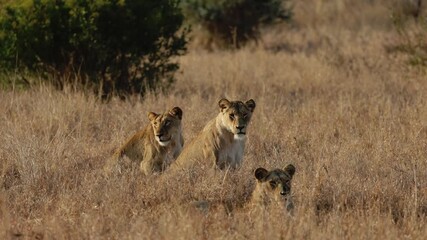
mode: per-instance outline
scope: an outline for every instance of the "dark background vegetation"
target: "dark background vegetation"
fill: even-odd
[[[173,81],[173,74],[179,67],[170,58],[182,55],[186,49],[186,29],[178,30],[182,27],[183,17],[177,1],[164,0],[156,1],[129,0],[93,1],[79,0],[75,1],[59,0],[49,0],[47,1],[24,1],[20,3],[12,2],[1,9],[2,15],[1,20],[2,32],[0,54],[1,63],[4,68],[10,70],[21,68],[45,76],[61,89],[65,83],[76,80],[81,84],[92,86],[103,95],[114,93],[121,95],[140,93],[158,88],[167,88]]]
[[[142,0],[75,1],[65,0],[31,1],[23,1],[4,3],[1,10],[0,24],[2,28],[0,40],[0,63],[7,73],[17,69],[24,69],[48,79],[60,89],[67,83],[73,82],[92,87],[102,96],[115,93],[121,96],[138,93],[143,95],[148,90],[167,89],[174,80],[174,74],[180,66],[172,59],[185,53],[189,30],[189,24],[200,25],[209,33],[211,39],[226,47],[231,46],[238,47],[250,40],[259,40],[259,29],[262,24],[270,24],[279,20],[289,20],[291,16],[291,9],[284,6],[281,0],[257,1],[252,0],[214,1],[186,1],[164,0],[160,1]],[[184,26],[184,16],[189,20]]]

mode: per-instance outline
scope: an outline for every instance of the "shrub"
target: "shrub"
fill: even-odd
[[[191,24],[196,25],[200,25],[203,29],[207,31],[211,40],[221,46],[228,47],[239,47],[250,40],[257,40],[259,37],[259,29],[261,25],[290,19],[292,13],[289,4],[285,4],[289,0],[183,0],[181,4],[183,9],[184,14]]]
[[[408,55],[409,59],[408,63],[411,65],[424,67],[427,66],[427,16],[421,14],[420,6],[421,1],[406,1],[405,4],[412,4],[412,5],[398,5],[392,10],[392,19],[394,27],[399,36],[396,43],[385,48],[390,52],[401,52]],[[414,2],[415,2],[419,5],[413,5]]]
[[[70,79],[71,74],[76,74],[81,83],[91,85],[107,94],[115,92],[121,95],[136,93],[143,94],[146,90],[166,87],[174,80],[173,73],[179,68],[178,64],[171,61],[172,57],[182,55],[186,49],[186,39],[187,29],[177,33],[183,22],[183,17],[176,0],[105,0],[101,1],[81,0],[33,0],[10,4],[1,10],[0,57],[0,65],[10,70],[16,67],[24,67],[32,71],[53,75],[58,86],[62,86],[64,79]]]

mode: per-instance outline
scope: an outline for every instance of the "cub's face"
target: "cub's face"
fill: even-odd
[[[255,176],[257,180],[257,188],[262,191],[264,195],[264,199],[269,199],[268,203],[269,202],[285,202],[290,199],[291,193],[291,181],[294,174],[296,170],[292,164],[289,164],[284,170],[280,169],[276,169],[269,171],[263,168],[258,168],[255,172]]]
[[[148,113],[148,117],[151,123],[152,128],[154,132],[155,138],[160,145],[161,146],[166,146],[170,143],[171,139],[175,137],[176,135],[180,134],[181,129],[182,111],[179,107],[175,107],[168,111],[162,114],[157,114],[153,112]]]
[[[234,139],[239,140],[244,139],[246,135],[247,130],[251,117],[256,105],[254,100],[250,99],[244,103],[240,101],[230,101],[226,99],[222,99],[219,101],[220,113],[223,125],[232,133],[234,134]]]

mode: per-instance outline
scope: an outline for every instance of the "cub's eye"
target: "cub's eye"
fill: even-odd
[[[235,117],[234,114],[230,114],[229,117],[231,120],[234,120]]]
[[[165,126],[169,126],[170,125],[170,121],[168,120],[165,121]]]
[[[270,186],[274,189],[277,185],[278,184],[274,181],[270,181]]]

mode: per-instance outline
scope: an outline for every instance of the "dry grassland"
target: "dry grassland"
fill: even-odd
[[[0,91],[0,239],[292,239],[424,239],[427,234],[427,81],[426,71],[405,65],[405,56],[386,53],[384,45],[395,43],[397,37],[386,21],[387,8],[372,5],[366,13],[354,12],[347,5],[348,19],[339,14],[331,20],[316,20],[324,6],[310,8],[297,4],[295,9],[298,26],[292,29],[268,30],[261,45],[232,52],[191,50],[189,54],[179,59],[182,71],[174,89],[167,94],[123,101],[113,99],[109,104],[103,104],[90,94],[68,90],[58,92],[47,86],[39,86],[27,91]],[[172,173],[167,171],[163,175],[146,177],[134,170],[108,177],[101,173],[106,160],[127,137],[148,123],[147,111],[161,111],[173,106],[180,106],[184,112],[183,123],[184,137],[187,142],[218,112],[217,103],[221,97],[244,100],[254,98],[257,104],[249,131],[243,166],[232,172],[205,173],[201,171]],[[292,184],[296,207],[293,218],[274,208],[256,214],[242,206],[248,199],[255,183],[253,172],[257,167],[284,168],[290,162],[298,168]],[[188,206],[193,200],[207,200],[217,204],[206,215]],[[339,17],[342,23],[331,24]]]

